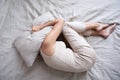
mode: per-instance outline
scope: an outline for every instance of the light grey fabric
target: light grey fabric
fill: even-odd
[[[27,35],[23,34],[15,39],[15,46],[19,52],[23,59],[27,65],[28,67],[32,66],[32,65],[34,62],[38,54],[42,43],[46,35],[46,33],[47,35],[49,31],[50,33],[51,27],[47,27],[37,32],[35,32],[32,34]],[[48,12],[44,14],[34,20],[33,21],[33,25],[39,25],[44,23],[49,20],[53,20],[54,18],[50,12]]]
[[[63,18],[68,21],[83,21],[100,22],[109,23],[116,22],[120,24],[120,0],[0,0],[0,80],[51,80],[102,80],[120,80],[120,25],[117,25],[117,26],[114,31],[106,40],[100,37],[88,37],[87,40],[93,47],[96,50],[97,54],[97,61],[92,69],[86,73],[78,73],[78,74],[59,71],[54,70],[47,66],[42,59],[38,57],[33,66],[28,68],[21,57],[20,56],[13,44],[14,40],[21,34],[25,33],[26,35],[30,33],[31,28],[29,25],[33,20],[42,14],[48,12],[46,11],[51,11],[52,13],[56,18],[59,17]]]
[[[53,15],[52,16],[51,12],[48,12],[44,13],[40,16],[34,19],[33,22],[34,27],[35,25],[39,25],[44,23],[50,20],[51,20],[55,19]]]
[[[15,46],[19,52],[23,59],[29,68],[30,67],[31,67],[35,60],[38,54],[42,43],[46,35],[51,29],[52,28],[48,27],[46,28],[45,28],[38,32],[36,32],[30,35],[26,36],[21,36],[16,38],[15,42]]]

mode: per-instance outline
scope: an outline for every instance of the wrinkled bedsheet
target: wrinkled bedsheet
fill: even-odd
[[[120,80],[120,0],[0,0],[0,80]],[[42,14],[49,11],[57,18],[62,18],[66,20],[67,21],[88,21],[92,22],[113,23],[117,23],[117,25],[113,33],[106,39],[104,39],[100,37],[95,36],[97,37],[90,36],[92,37],[86,37],[86,39],[93,47],[96,50],[97,54],[97,61],[93,68],[90,71],[81,73],[73,73],[58,71],[51,68],[46,65],[42,59],[41,56],[38,56],[35,62],[32,67],[27,67],[25,63],[16,49],[14,45],[14,39],[23,33],[29,34],[31,30],[31,24],[34,19]]]

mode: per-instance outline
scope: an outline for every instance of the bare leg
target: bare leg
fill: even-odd
[[[86,35],[84,31],[83,35],[86,36],[102,36],[103,38],[107,38],[113,31],[116,25],[117,24],[114,24],[110,26],[104,29],[103,29],[100,31],[91,30],[87,32],[87,33]]]
[[[85,25],[86,23],[86,30],[90,30],[93,29],[97,31],[99,31],[103,29],[104,28],[108,27],[108,24],[95,23],[86,22]]]
[[[99,31],[103,29],[104,28],[108,27],[108,24],[97,23],[85,22],[65,22],[66,24],[77,32],[80,33],[90,30],[94,30]]]
[[[106,38],[112,33],[115,28],[116,24],[109,26],[108,28],[104,29],[98,33],[103,37]]]

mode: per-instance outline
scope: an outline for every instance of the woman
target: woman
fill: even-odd
[[[52,29],[47,35],[42,43],[42,45],[40,49],[41,54],[46,64],[51,67],[55,69],[64,71],[73,72],[83,72],[89,70],[94,64],[96,60],[96,54],[94,50],[86,41],[83,37],[82,34],[86,36],[94,35],[98,35],[103,37],[106,38],[112,33],[116,25],[115,24],[111,25],[96,23],[91,23],[85,22],[87,23],[79,22],[65,22],[61,19],[54,19],[56,20],[49,21],[45,23],[40,25],[41,26],[33,26],[32,31],[35,32],[40,30],[44,28],[45,27],[49,26],[53,26]],[[61,41],[56,41],[56,40],[62,31],[64,35],[67,40],[72,48],[72,49],[66,47],[65,43]]]

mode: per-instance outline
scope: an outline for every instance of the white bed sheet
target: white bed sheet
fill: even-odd
[[[120,0],[0,0],[0,80],[120,80]],[[46,65],[40,57],[37,58],[33,66],[29,68],[26,65],[17,51],[13,44],[14,41],[16,37],[17,37],[24,32],[26,33],[26,34],[30,32],[31,28],[30,25],[34,18],[35,18],[48,11],[52,11],[50,12],[57,18],[63,18],[68,21],[86,21],[97,22],[110,23],[114,22],[118,24],[113,33],[105,40],[103,38],[99,37],[90,37],[86,38],[89,43],[94,47],[97,53],[97,61],[95,65],[90,71],[82,73],[71,73],[59,71],[52,69]]]

